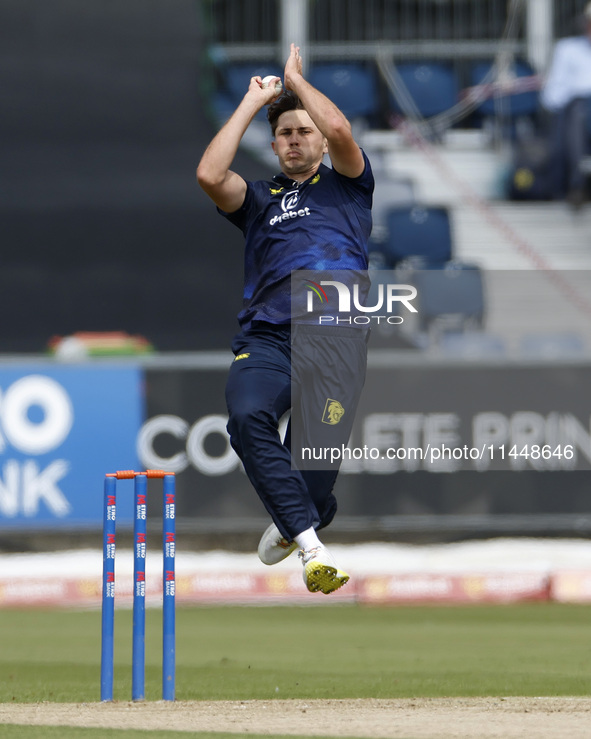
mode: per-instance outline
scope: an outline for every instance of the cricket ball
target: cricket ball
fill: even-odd
[[[272,80],[276,79],[276,75],[269,75],[262,79],[262,88],[267,88]],[[282,91],[282,83],[278,78],[275,84],[275,92],[278,96]]]

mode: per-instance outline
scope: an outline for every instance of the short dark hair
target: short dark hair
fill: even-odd
[[[278,123],[278,119],[282,113],[292,110],[305,110],[304,105],[297,95],[293,91],[288,90],[268,106],[267,117],[271,127],[272,133],[274,137]]]

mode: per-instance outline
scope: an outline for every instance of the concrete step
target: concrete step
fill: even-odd
[[[556,270],[591,269],[591,204],[587,204],[579,212],[573,212],[566,203],[558,202],[508,202],[502,199],[501,182],[508,168],[509,155],[487,147],[481,135],[470,132],[450,138],[443,144],[426,146],[420,149],[407,145],[398,133],[367,133],[363,144],[370,155],[376,169],[394,179],[410,179],[415,183],[414,191],[418,202],[424,205],[444,205],[451,209],[456,255],[461,259],[474,260],[487,269],[540,269],[546,261]]]
[[[525,338],[534,335],[556,337],[559,344],[573,334],[582,340],[586,353],[591,351],[591,203],[576,212],[563,202],[509,202],[502,199],[500,184],[507,169],[509,156],[485,146],[478,134],[456,135],[437,145],[428,145],[417,148],[408,145],[398,133],[368,133],[363,144],[379,174],[376,188],[386,189],[388,178],[412,180],[417,201],[420,205],[443,205],[450,208],[454,249],[456,259],[475,263],[483,268],[487,304],[486,331],[501,337],[511,353],[519,352]],[[386,199],[381,192],[379,196],[382,208]]]

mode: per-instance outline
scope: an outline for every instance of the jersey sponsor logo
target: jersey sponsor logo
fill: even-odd
[[[248,358],[250,355],[250,353],[244,353],[237,355],[234,360],[235,361],[237,361]]]
[[[328,398],[325,405],[322,418],[322,423],[332,425],[337,425],[345,414],[345,410],[340,402],[336,400]]]
[[[303,208],[298,208],[300,196],[299,190],[292,190],[285,193],[282,198],[280,205],[283,212],[281,215],[277,215],[270,219],[269,224],[270,226],[274,226],[282,222],[297,218],[309,216],[311,212],[307,206]]]
[[[298,190],[293,190],[286,193],[283,197],[281,203],[281,207],[284,212],[297,208],[299,200],[300,194]]]

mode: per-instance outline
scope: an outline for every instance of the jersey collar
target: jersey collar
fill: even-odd
[[[282,172],[273,176],[273,181],[279,184],[284,187],[298,188],[303,186],[307,184],[315,177],[320,174],[323,169],[327,169],[325,164],[321,163],[315,173],[311,175],[308,179],[302,182],[298,182],[283,173]]]

